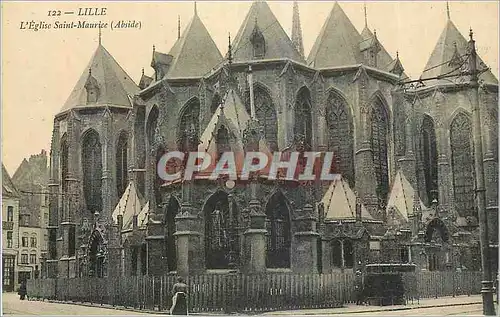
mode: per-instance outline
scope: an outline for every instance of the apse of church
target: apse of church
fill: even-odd
[[[55,117],[51,153],[51,193],[50,210],[50,268],[53,276],[160,275],[175,272],[184,275],[208,272],[234,272],[263,273],[267,271],[322,272],[363,269],[369,263],[412,263],[425,270],[473,269],[479,241],[477,212],[474,201],[474,153],[469,89],[437,79],[405,90],[400,83],[408,79],[398,54],[392,58],[367,23],[360,34],[338,3],[334,4],[308,56],[304,56],[298,4],[294,4],[292,34],[289,38],[265,1],[253,2],[236,36],[228,39],[227,55],[222,55],[196,11],[167,54],[152,48],[151,78],[143,73],[137,86],[99,41],[95,53],[60,113]],[[265,153],[318,151],[334,153],[331,172],[342,175],[339,180],[305,182],[274,180],[256,176],[243,183],[226,178],[162,181],[157,171],[157,163],[166,152],[203,152],[219,158],[227,151],[239,156],[251,150]],[[487,205],[491,227],[496,229],[498,148],[497,111],[497,79],[488,71],[481,73],[480,101],[485,122],[483,129]],[[461,64],[468,42],[449,19],[434,49],[445,54],[431,54],[422,78],[439,77]],[[187,159],[167,166],[169,173],[180,172]],[[491,245],[497,245],[496,235],[491,232]]]

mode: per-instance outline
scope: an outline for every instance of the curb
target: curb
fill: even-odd
[[[401,307],[382,309],[375,309],[363,310],[351,312],[347,311],[343,312],[338,312],[334,314],[347,314],[368,313],[376,312],[391,311],[396,311],[409,310],[418,309],[437,308],[442,307],[461,306],[465,306],[479,304],[483,303],[479,301],[478,301],[476,302],[461,303],[451,304],[438,304],[430,305],[407,307]]]

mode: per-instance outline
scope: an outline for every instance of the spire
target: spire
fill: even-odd
[[[99,31],[98,36],[98,44],[101,45],[102,43],[102,33],[101,26],[99,23],[99,28],[98,33]]]
[[[197,10],[197,1],[194,1],[194,15],[198,15]]]
[[[231,66],[233,57],[232,58],[232,53],[231,36],[229,32],[228,37],[228,60],[229,66]]]
[[[367,11],[366,2],[364,2],[364,14],[365,28],[368,28],[367,17]]]
[[[295,47],[302,57],[304,56],[304,50],[303,46],[302,33],[300,19],[299,10],[297,1],[294,1],[293,6],[292,32],[292,42]]]
[[[180,15],[178,15],[178,40],[181,36],[181,22]]]
[[[449,1],[446,2],[447,16],[448,20],[451,20],[450,16],[450,12]]]

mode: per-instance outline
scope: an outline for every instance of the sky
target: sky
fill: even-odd
[[[185,28],[194,13],[194,1],[164,2],[14,2],[2,2],[2,160],[11,175],[15,172],[23,159],[44,149],[49,153],[54,117],[60,110],[82,73],[87,72],[85,68],[98,44],[98,33],[96,29],[21,30],[20,26],[23,21],[47,22],[80,20],[75,16],[48,17],[48,10],[76,11],[80,8],[106,7],[106,16],[96,16],[84,18],[88,22],[126,20],[141,21],[141,29],[102,30],[102,43],[137,84],[143,67],[147,75],[154,73],[150,66],[153,44],[159,52],[168,53],[177,38],[178,15],[181,21],[181,31]],[[447,21],[446,1],[366,1],[368,26],[376,31],[379,40],[394,58],[397,50],[407,74],[414,79],[419,77]],[[497,1],[449,1],[451,19],[463,35],[468,38],[469,27],[473,27],[478,53],[498,79],[499,74],[498,53],[498,15],[499,5]],[[228,32],[235,36],[252,2],[234,1],[229,2],[197,1],[197,12],[224,56],[227,50]],[[333,1],[298,1],[303,35],[304,50],[307,56],[334,3]],[[291,36],[293,2],[289,1],[268,1],[269,5],[286,32]],[[343,2],[339,1],[341,6],[360,33],[364,26],[364,1]]]

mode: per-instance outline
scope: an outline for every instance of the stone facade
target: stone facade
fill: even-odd
[[[294,21],[293,44],[265,2],[257,1],[252,6],[225,59],[221,55],[196,12],[192,20],[169,54],[153,51],[151,66],[155,71],[153,78],[143,75],[137,87],[101,44],[65,106],[55,118],[51,152],[50,197],[50,272],[55,276],[166,274],[173,271],[183,275],[237,270],[244,272],[288,271],[302,273],[362,269],[368,263],[413,263],[425,270],[478,269],[478,221],[473,202],[474,190],[469,185],[472,149],[464,149],[464,144],[473,144],[467,129],[472,126],[470,95],[472,89],[462,82],[447,84],[435,79],[426,85],[401,85],[407,79],[398,57],[392,58],[368,27],[360,35],[336,2],[307,60],[301,52],[300,22]],[[247,149],[257,145],[260,150],[288,152],[295,150],[334,151],[335,170],[344,180],[336,182],[271,181],[260,176],[244,182],[224,179],[163,182],[157,175],[157,161],[167,151],[207,151],[235,150],[241,145]],[[487,124],[483,125],[484,159],[492,250],[496,248],[498,178],[496,171],[498,159],[496,110],[498,85],[495,77],[488,71],[481,75],[480,105]],[[451,52],[437,60],[434,53],[428,62],[432,65],[454,60],[454,50],[465,50],[466,40],[449,20],[436,48]],[[206,64],[200,65],[200,58],[191,49],[196,38],[196,48],[208,55]],[[442,73],[424,74],[423,78],[440,76],[449,70],[441,69]],[[277,25],[267,32],[264,25]],[[106,76],[106,71],[120,76]]]

